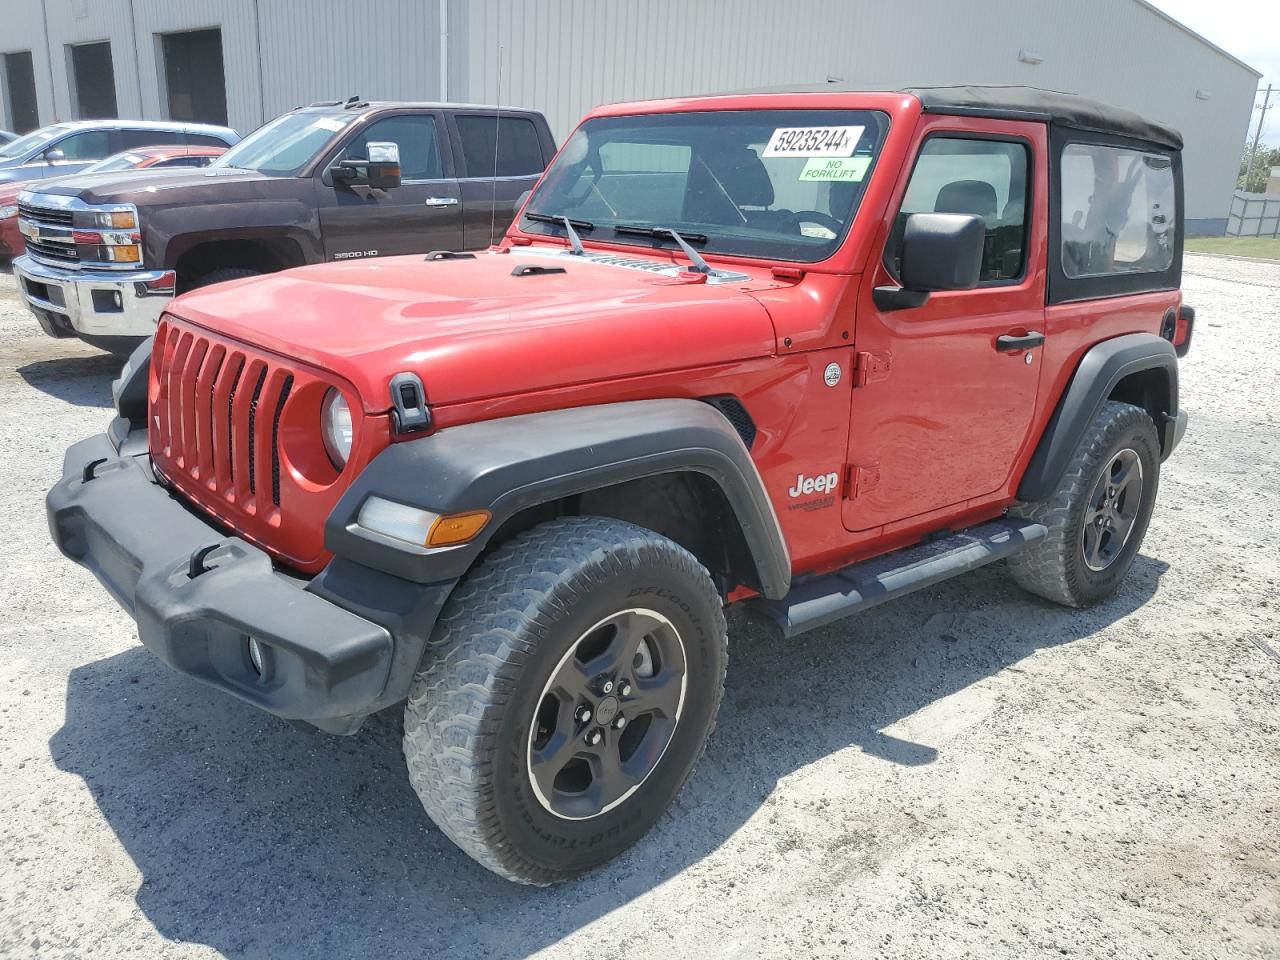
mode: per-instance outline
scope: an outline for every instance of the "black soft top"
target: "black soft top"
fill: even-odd
[[[917,97],[929,113],[976,116],[1016,120],[1034,120],[1081,131],[1125,136],[1178,150],[1183,146],[1182,136],[1175,128],[1147,119],[1132,111],[1077,95],[1021,86],[946,86],[911,88],[904,91]]]

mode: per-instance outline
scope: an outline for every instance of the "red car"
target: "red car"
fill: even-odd
[[[74,176],[78,177],[98,173],[157,168],[182,167],[206,167],[213,159],[225,152],[225,148],[216,148],[200,146],[151,146],[124,151],[105,158],[77,172]],[[18,229],[17,196],[30,185],[31,181],[18,181],[0,185],[0,257],[17,257],[26,249],[23,238]],[[56,181],[41,180],[42,187]]]
[[[46,505],[54,540],[136,618],[141,642],[175,669],[277,715],[349,735],[374,711],[403,703],[407,773],[429,816],[469,855],[506,878],[542,885],[604,863],[658,822],[701,756],[720,704],[729,647],[724,606],[739,603],[788,638],[1000,559],[1024,589],[1065,606],[1093,605],[1116,592],[1138,552],[1155,504],[1161,466],[1187,428],[1177,386],[1195,315],[1182,301],[1182,139],[1175,130],[1097,101],[1025,88],[954,87],[871,93],[822,88],[602,106],[583,121],[533,190],[501,244],[479,253],[436,253],[312,266],[222,283],[178,297],[114,384],[117,416],[104,433],[71,446]],[[768,677],[750,681],[767,701]]]

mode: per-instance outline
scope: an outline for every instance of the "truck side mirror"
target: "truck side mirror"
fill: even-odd
[[[879,310],[888,311],[922,306],[934,291],[971,289],[977,285],[982,266],[986,232],[985,218],[972,214],[916,213],[908,216],[903,233],[900,273],[902,287],[888,286],[874,288],[873,298]]]
[[[363,185],[384,190],[401,186],[401,170],[398,144],[394,142],[370,142],[366,145],[367,159],[343,159],[329,169],[334,180],[349,186]]]
[[[43,159],[47,162],[58,162],[66,159],[65,153],[60,147],[54,146],[47,149],[42,155]]]
[[[513,215],[517,215],[523,207],[525,203],[528,199],[532,192],[532,189],[529,189],[520,194],[520,195],[514,202],[513,211]]]

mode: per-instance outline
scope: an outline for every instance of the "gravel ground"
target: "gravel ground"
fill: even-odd
[[[710,751],[669,817],[631,853],[585,879],[547,891],[516,887],[487,874],[454,849],[426,819],[405,779],[395,715],[378,716],[356,738],[313,737],[171,672],[137,645],[133,624],[83,570],[62,559],[49,542],[41,503],[68,443],[105,426],[113,362],[79,343],[46,339],[18,303],[11,276],[0,276],[0,586],[11,610],[0,628],[0,957],[587,957],[1280,957],[1280,554],[1280,374],[1280,265],[1191,256],[1184,286],[1200,317],[1182,382],[1191,431],[1166,470],[1151,533],[1121,593],[1096,609],[1070,613],[1019,593],[998,565],[784,646],[735,627],[728,690]]]

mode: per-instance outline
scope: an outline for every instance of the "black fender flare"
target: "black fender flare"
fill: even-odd
[[[1019,485],[1018,498],[1025,502],[1044,500],[1053,493],[1065,472],[1075,450],[1105,401],[1127,376],[1153,369],[1165,370],[1168,387],[1167,396],[1161,398],[1165,422],[1156,422],[1166,456],[1177,439],[1172,428],[1179,413],[1177,353],[1169,341],[1149,332],[1124,335],[1095,344],[1083,356],[1044,432]]]
[[[449,428],[418,439],[394,443],[377,455],[354,481],[331,512],[325,527],[325,547],[336,556],[422,584],[458,579],[466,572],[500,524],[527,507],[644,477],[694,471],[717,483],[737,519],[754,563],[760,591],[769,598],[782,598],[790,589],[790,558],[781,527],[747,448],[726,418],[709,404],[689,399],[658,399],[588,406],[482,421]],[[477,539],[455,547],[426,549],[367,530],[357,524],[360,508],[371,494],[445,515],[487,508],[494,516]]]

